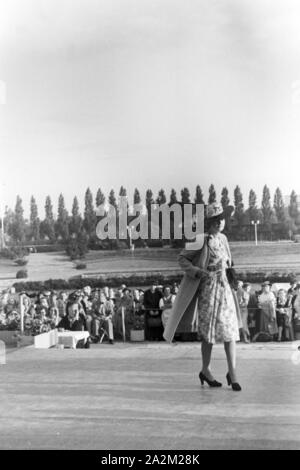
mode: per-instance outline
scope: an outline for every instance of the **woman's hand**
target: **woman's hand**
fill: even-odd
[[[194,266],[193,272],[193,276],[195,279],[199,279],[201,278],[203,274],[203,270],[200,268],[196,266]]]

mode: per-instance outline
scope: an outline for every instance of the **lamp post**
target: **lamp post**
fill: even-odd
[[[257,226],[260,222],[259,220],[255,221],[253,221],[252,219],[251,224],[254,225],[255,233],[255,245],[257,245]]]
[[[134,245],[132,241],[132,231],[134,227],[135,226],[127,226],[129,236],[130,248],[132,255],[134,250]]]

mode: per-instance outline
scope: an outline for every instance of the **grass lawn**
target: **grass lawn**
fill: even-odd
[[[70,261],[64,252],[51,253],[31,254],[27,267],[29,275],[28,280],[66,279],[79,274],[96,274],[132,272],[153,271],[168,271],[173,272],[179,270],[177,262],[178,250],[164,248],[162,249],[137,249],[133,254],[129,252],[90,251],[85,260],[87,266],[86,270],[76,270],[74,262]],[[282,243],[264,243],[256,246],[252,243],[231,243],[232,254],[237,270],[256,272],[262,270],[279,272],[290,271],[300,273],[300,244],[290,242]],[[14,265],[12,261],[0,259],[0,287],[8,280],[14,283],[16,272],[21,268]]]

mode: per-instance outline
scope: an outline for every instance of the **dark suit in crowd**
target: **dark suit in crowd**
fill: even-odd
[[[163,340],[163,326],[161,318],[161,311],[159,308],[159,302],[162,297],[162,293],[156,289],[153,293],[151,289],[147,289],[144,294],[144,306],[146,310],[145,319],[145,336],[146,340]]]

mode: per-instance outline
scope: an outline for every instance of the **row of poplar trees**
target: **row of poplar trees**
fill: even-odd
[[[168,198],[163,188],[159,191],[156,199],[151,189],[147,189],[144,202],[142,199],[139,190],[135,189],[133,199],[134,204],[144,203],[149,211],[151,204],[197,203],[205,204],[219,201],[225,209],[228,205],[233,205],[235,210],[231,219],[227,221],[227,233],[231,238],[244,240],[253,238],[253,229],[251,225],[251,221],[260,221],[260,235],[266,239],[275,238],[289,238],[294,234],[300,231],[300,214],[297,201],[297,195],[294,189],[290,195],[289,203],[286,207],[281,190],[277,187],[272,200],[269,188],[265,185],[263,189],[261,203],[259,207],[255,190],[250,190],[246,207],[240,187],[236,185],[233,195],[233,201],[230,200],[228,188],[223,187],[219,200],[213,183],[209,189],[208,197],[206,201],[201,188],[198,184],[193,197],[187,187],[181,189],[179,198],[173,188]],[[80,211],[78,198],[74,196],[71,213],[66,208],[63,194],[59,195],[57,212],[55,215],[50,195],[46,198],[44,219],[39,217],[36,199],[32,195],[30,203],[30,218],[25,220],[22,199],[18,195],[14,210],[6,209],[4,220],[4,231],[15,244],[47,242],[54,243],[61,240],[65,242],[83,236],[86,240],[87,244],[96,243],[96,235],[95,230],[97,222],[96,207],[107,202],[117,208],[118,198],[112,189],[109,194],[107,199],[99,187],[95,199],[89,187],[85,193],[83,215]],[[127,196],[126,189],[122,186],[119,192],[119,196]]]

